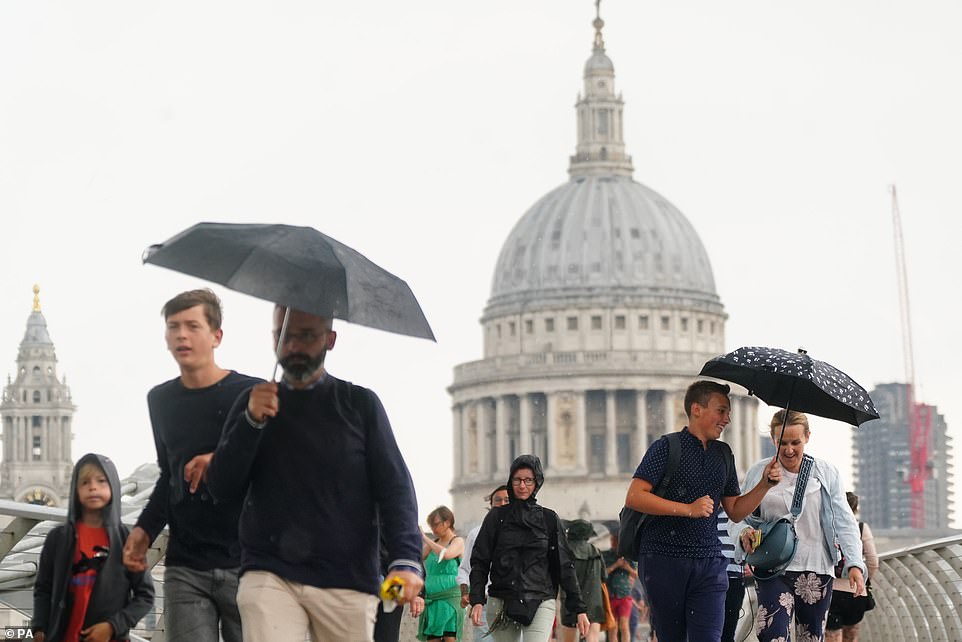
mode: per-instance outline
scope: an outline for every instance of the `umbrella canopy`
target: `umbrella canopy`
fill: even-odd
[[[152,246],[144,253],[142,261],[215,282],[237,291],[316,315],[338,319],[395,333],[435,340],[433,333],[413,293],[404,281],[378,266],[353,249],[311,228],[274,224],[243,224],[199,223],[161,244]]]
[[[803,350],[794,353],[779,349],[763,347],[742,347],[730,353],[713,358],[704,364],[700,374],[739,384],[767,404],[845,422],[855,426],[880,417],[866,390],[847,375],[828,363],[813,359]]]

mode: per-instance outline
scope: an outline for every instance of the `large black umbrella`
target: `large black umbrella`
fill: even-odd
[[[434,340],[434,335],[412,291],[404,281],[378,266],[353,249],[311,228],[274,224],[245,224],[199,223],[158,245],[151,246],[144,254],[143,261],[209,280],[241,292],[282,305],[329,318],[335,318],[391,332]]]
[[[700,374],[732,382],[743,386],[753,395],[770,405],[842,421],[856,426],[872,419],[878,419],[879,415],[869,395],[864,388],[847,375],[828,363],[813,359],[802,349],[796,353],[768,347],[741,347],[734,351],[714,358],[705,363]]]

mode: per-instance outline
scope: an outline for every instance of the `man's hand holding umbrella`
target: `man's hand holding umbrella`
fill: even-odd
[[[247,412],[251,420],[257,424],[261,424],[265,422],[270,418],[276,416],[279,410],[278,386],[276,382],[267,382],[256,384],[251,390],[247,408]]]

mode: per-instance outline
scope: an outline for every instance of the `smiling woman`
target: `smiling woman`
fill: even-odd
[[[778,450],[777,458],[783,469],[781,481],[766,494],[759,507],[759,514],[747,517],[746,524],[731,525],[730,533],[737,534],[735,560],[740,562],[760,545],[758,533],[763,524],[786,518],[792,521],[797,538],[797,547],[784,572],[767,575],[756,573],[759,611],[756,627],[758,639],[763,642],[787,638],[793,616],[799,630],[814,639],[823,639],[825,620],[831,599],[833,578],[840,548],[843,553],[841,576],[847,578],[855,595],[863,594],[865,567],[857,524],[848,506],[837,469],[828,462],[805,455],[805,447],[810,437],[808,418],[801,413],[779,409],[770,422],[770,435]],[[746,474],[746,484],[756,483],[769,459],[755,464]],[[789,516],[797,491],[801,499],[801,513],[796,503]]]

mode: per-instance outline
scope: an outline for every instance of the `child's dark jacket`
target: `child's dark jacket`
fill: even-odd
[[[102,467],[110,483],[112,500],[104,511],[104,523],[110,544],[107,561],[97,575],[84,620],[83,628],[102,622],[109,622],[114,630],[113,640],[129,640],[129,630],[151,609],[155,591],[149,572],[133,573],[126,570],[122,563],[122,551],[129,530],[121,523],[121,488],[118,474],[112,460],[101,455],[87,454],[78,461],[73,470],[67,521],[51,530],[45,540],[39,563],[34,590],[34,610],[31,624],[32,630],[45,632],[45,642],[61,642],[69,619],[72,605],[69,589],[76,543],[76,522],[81,516],[81,508],[77,499],[78,473],[83,464],[93,460]]]

